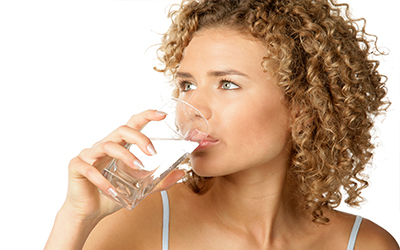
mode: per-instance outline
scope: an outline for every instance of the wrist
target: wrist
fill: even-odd
[[[56,249],[69,250],[82,249],[89,235],[93,229],[101,219],[96,217],[90,218],[84,217],[86,216],[81,216],[72,209],[64,204],[62,208],[57,213],[53,228],[50,235],[47,243],[44,249]]]
[[[58,212],[56,216],[56,220],[63,221],[61,222],[66,223],[81,231],[84,231],[93,229],[97,224],[97,223],[101,220],[96,217],[89,217],[83,216],[78,213],[72,209],[68,208],[66,208],[63,206]]]
[[[62,218],[65,220],[67,220],[72,224],[80,228],[88,228],[92,227],[92,228],[103,218],[95,214],[90,214],[86,215],[86,214],[79,211],[79,209],[74,206],[69,205],[66,201],[58,212],[56,218]]]

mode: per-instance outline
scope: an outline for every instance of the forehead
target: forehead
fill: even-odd
[[[183,69],[196,67],[200,69],[206,67],[218,67],[229,66],[229,68],[236,68],[249,69],[255,67],[262,70],[261,62],[266,53],[266,47],[260,42],[251,37],[234,30],[228,29],[220,29],[208,29],[197,31],[185,49],[183,55],[178,71]]]

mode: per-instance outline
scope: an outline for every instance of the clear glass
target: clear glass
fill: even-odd
[[[131,151],[143,164],[145,168],[134,169],[117,159],[113,159],[111,163],[102,171],[104,175],[116,189],[118,195],[114,198],[104,193],[103,194],[114,200],[127,209],[131,210],[151,192],[172,170],[176,169],[183,160],[198,147],[201,142],[207,137],[208,123],[204,116],[193,106],[181,100],[172,98],[158,110],[167,113],[166,119],[159,121],[153,121],[148,124],[140,131],[145,135],[151,139],[157,154],[153,156],[149,156],[144,153],[136,146],[128,143],[125,147]]]

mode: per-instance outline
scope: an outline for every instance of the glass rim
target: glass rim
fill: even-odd
[[[171,100],[174,101],[182,103],[188,106],[194,110],[205,122],[206,128],[207,131],[201,131],[206,134],[205,138],[203,140],[208,136],[209,124],[207,120],[203,114],[195,107],[189,103],[185,101],[174,97],[170,97],[167,101],[165,101],[161,108],[159,109],[161,109],[171,101]],[[174,131],[177,135],[181,137],[181,138],[186,140],[183,136],[175,131],[175,129],[171,128],[168,123],[164,120],[163,120],[170,129]]]
[[[180,102],[181,102],[187,105],[192,108],[197,112],[199,113],[197,114],[201,114],[200,115],[205,121],[207,125],[207,129],[209,126],[209,125],[208,121],[202,113],[195,107],[189,103],[181,99],[175,98],[176,97],[171,97],[170,99]]]

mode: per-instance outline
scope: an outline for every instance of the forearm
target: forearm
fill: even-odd
[[[51,250],[55,249],[60,250],[78,250],[82,249],[85,242],[90,233],[95,226],[98,222],[98,220],[94,220],[88,221],[78,219],[71,215],[67,210],[61,209],[58,213],[55,220],[54,225],[44,250]]]

